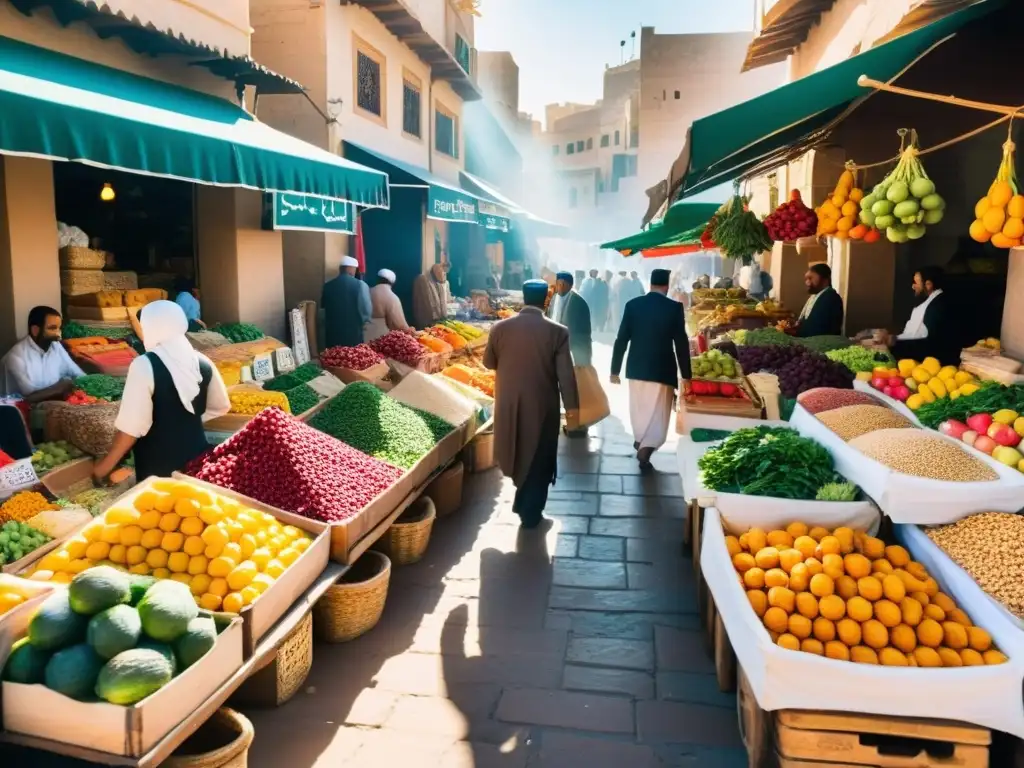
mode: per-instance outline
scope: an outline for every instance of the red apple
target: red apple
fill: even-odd
[[[972,429],[976,431],[980,434],[985,434],[993,421],[992,415],[985,413],[979,413],[968,417],[966,424]]]
[[[972,446],[990,456],[997,446],[996,441],[986,435],[979,435]]]
[[[994,422],[987,431],[987,436],[991,438],[997,443],[1002,446],[1014,447],[1020,442],[1021,438],[1012,428],[1005,424]]]
[[[893,397],[901,402],[905,402],[910,396],[910,390],[906,386],[902,385],[892,387]]]
[[[886,384],[882,389],[882,393],[889,397],[893,397],[893,389],[890,385]]]
[[[950,419],[939,425],[939,431],[943,434],[950,436],[957,439],[962,439],[965,432],[969,431],[968,425],[954,419]]]
[[[893,388],[900,386],[904,386],[904,382],[902,378],[898,377],[891,377],[888,381],[889,386]]]
[[[727,383],[721,383],[720,386],[720,391],[723,397],[734,397],[737,392],[737,388],[735,385]]]
[[[877,390],[882,391],[888,383],[887,379],[880,377],[875,377],[871,379],[870,384],[871,387]]]

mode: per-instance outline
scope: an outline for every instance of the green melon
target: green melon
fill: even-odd
[[[176,581],[164,580],[150,587],[146,594],[138,604],[137,609],[141,618],[143,631],[154,640],[171,643],[186,632],[190,621],[198,616],[198,609],[189,587]]]
[[[108,660],[122,652],[137,646],[142,630],[141,619],[136,609],[128,605],[121,604],[108,609],[92,617],[87,628],[87,642],[104,660]]]
[[[104,662],[89,645],[79,644],[57,652],[50,659],[46,666],[44,675],[46,687],[71,698],[84,701],[93,698],[96,681]]]
[[[43,650],[31,644],[26,637],[14,644],[3,671],[3,679],[13,682],[25,684],[38,684],[44,681],[45,669],[51,655],[48,651]]]
[[[103,666],[95,682],[95,691],[96,695],[112,704],[125,705],[132,705],[144,699],[170,682],[173,676],[173,669],[167,658],[159,652],[154,650],[136,648],[117,655]]]
[[[128,603],[131,597],[130,579],[128,575],[109,566],[98,566],[79,573],[72,580],[68,587],[69,601],[73,610],[80,614],[91,616],[119,604]]]
[[[216,625],[211,617],[198,617],[190,622],[185,633],[174,642],[174,651],[180,670],[186,669],[200,659],[214,647],[217,637]]]
[[[40,607],[28,626],[28,637],[31,644],[40,649],[53,651],[73,645],[84,640],[88,621],[87,618],[73,611],[70,605],[68,591],[61,589],[48,598]]]

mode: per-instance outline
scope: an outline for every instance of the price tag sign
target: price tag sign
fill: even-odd
[[[268,380],[274,377],[274,372],[273,359],[271,353],[265,353],[254,357],[252,365],[252,376],[255,381],[263,381]]]
[[[30,459],[23,459],[0,469],[0,494],[9,494],[22,488],[38,484],[39,479],[33,467]]]
[[[298,365],[303,364],[310,361],[310,354],[308,340],[306,331],[305,312],[301,309],[293,309],[290,313],[291,334],[293,345],[294,359]]]
[[[274,354],[277,371],[281,373],[293,370],[296,366],[295,360],[291,349],[287,347],[282,347],[275,350]]]

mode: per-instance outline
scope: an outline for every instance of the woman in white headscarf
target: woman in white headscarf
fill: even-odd
[[[139,317],[146,354],[133,361],[129,368],[123,395],[115,425],[117,431],[109,453],[95,463],[94,478],[102,482],[128,453],[134,449],[136,476],[139,481],[151,476],[169,476],[208,449],[203,422],[229,412],[230,402],[225,385],[217,369],[208,358],[194,350],[186,336],[188,322],[182,308],[171,301],[156,301],[144,307]]]

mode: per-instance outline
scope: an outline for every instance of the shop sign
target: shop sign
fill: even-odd
[[[0,470],[0,497],[4,497],[20,489],[37,485],[39,481],[30,459],[22,459],[6,466]]]
[[[512,228],[506,211],[502,208],[494,204],[481,200],[478,204],[478,223],[486,229],[506,233]]]
[[[286,347],[282,347],[274,350],[275,365],[278,373],[281,373],[293,370],[296,366],[294,357],[290,348]]]
[[[302,365],[310,360],[310,352],[306,332],[305,313],[303,309],[292,309],[290,313],[291,337],[293,341],[293,346],[294,358],[298,365]]]
[[[447,188],[431,185],[428,189],[428,217],[442,220],[455,222],[478,223],[477,205],[474,199]]]
[[[269,352],[253,357],[252,368],[252,376],[255,381],[263,381],[268,380],[274,377],[273,357]]]
[[[350,234],[355,232],[356,214],[355,207],[352,203],[309,195],[281,193],[274,192],[264,194],[264,205],[263,228],[270,230],[318,231]]]

